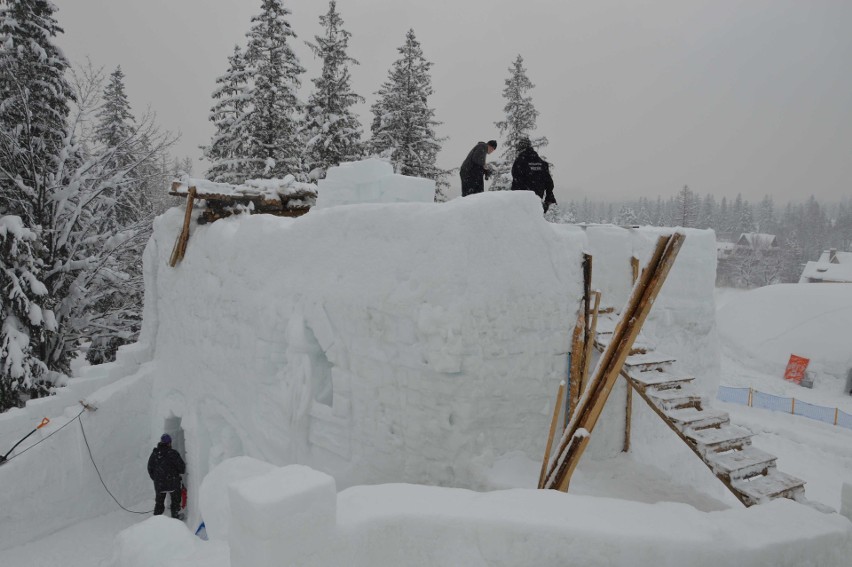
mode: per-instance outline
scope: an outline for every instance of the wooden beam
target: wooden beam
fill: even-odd
[[[580,386],[582,377],[583,359],[584,348],[583,341],[583,336],[585,327],[584,314],[581,308],[573,331],[569,372],[569,394],[567,410],[565,413],[565,425],[566,427],[573,414],[581,394]]]
[[[582,397],[560,441],[557,456],[549,470],[544,487],[566,490],[572,474],[589,441],[591,433],[597,421],[635,341],[682,245],[684,236],[681,232],[667,236],[660,237],[648,266],[634,286],[631,295],[613,334],[613,338],[602,355],[586,393]]]
[[[585,322],[584,335],[584,344],[588,344],[590,340],[590,312],[592,289],[591,291],[592,277],[592,270],[593,258],[591,254],[583,253],[583,297]]]
[[[190,223],[194,200],[196,195],[196,191],[195,187],[190,187],[187,194],[187,201],[184,222],[180,233],[177,238],[170,258],[169,265],[174,268],[178,262],[183,259],[185,252],[189,234]]]
[[[632,398],[633,391],[629,384],[626,388],[626,401],[625,424],[625,433],[623,447],[623,452],[629,452],[631,441],[631,429],[633,397]]]
[[[562,405],[565,389],[565,382],[561,381],[559,386],[555,405],[551,422],[543,460],[538,483],[538,488],[542,488],[550,457],[552,448],[552,444]]]
[[[626,389],[625,429],[625,433],[623,445],[623,452],[629,452],[631,441],[632,408],[633,402],[633,389],[628,385]],[[632,282],[635,286],[635,283],[639,277],[639,260],[636,256],[632,256],[630,260],[632,275]]]
[[[588,382],[588,377],[592,354],[593,347],[594,347],[598,317],[598,312],[600,307],[601,295],[601,291],[594,291],[595,299],[591,314],[592,321],[590,327],[590,339],[585,346],[584,363],[579,385],[580,395],[583,392]]]

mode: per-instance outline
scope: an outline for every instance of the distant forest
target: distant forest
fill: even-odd
[[[586,199],[561,204],[561,209],[550,218],[562,222],[612,223],[622,225],[680,226],[715,230],[717,241],[734,242],[744,233],[762,233],[776,236],[777,247],[772,250],[754,250],[750,257],[741,258],[738,276],[724,277],[719,283],[741,287],[754,287],[771,283],[797,282],[805,262],[817,260],[823,251],[832,248],[844,251],[852,251],[852,200],[846,198],[840,202],[820,203],[812,196],[803,202],[777,205],[770,195],[754,205],[740,195],[730,201],[724,197],[720,200],[709,194],[701,197],[686,186],[675,197],[650,199],[644,197],[630,201],[601,201]]]

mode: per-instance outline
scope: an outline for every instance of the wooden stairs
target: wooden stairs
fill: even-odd
[[[776,466],[776,457],[751,445],[752,432],[732,424],[727,412],[711,409],[692,384],[693,377],[681,375],[672,369],[676,359],[657,352],[639,333],[623,365],[620,373],[634,391],[645,400],[651,408],[687,445],[744,505],[749,506],[778,498],[801,499],[804,495],[804,481],[778,470]],[[612,309],[600,309],[596,325],[595,346],[602,353],[612,339],[619,317]]]

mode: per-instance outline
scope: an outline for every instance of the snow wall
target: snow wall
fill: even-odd
[[[175,268],[166,266],[183,214],[175,209],[157,220],[146,266],[146,328],[155,329],[156,361],[154,432],[170,417],[178,415],[185,430],[191,491],[214,465],[229,457],[247,455],[278,465],[300,463],[332,474],[340,487],[395,481],[482,489],[493,488],[490,476],[500,458],[519,452],[531,463],[540,462],[556,388],[566,373],[570,336],[582,293],[581,253],[586,249],[596,256],[593,286],[603,289],[608,305],[624,303],[631,286],[630,256],[646,260],[660,231],[607,226],[583,228],[544,222],[538,200],[530,193],[487,193],[445,203],[360,204],[316,209],[296,220],[259,215],[227,219],[205,226],[193,225],[185,259]],[[712,295],[715,278],[715,244],[712,232],[688,230],[686,243],[647,325],[649,337],[667,345],[669,354],[684,355],[684,365],[715,393],[718,363]],[[620,452],[623,443],[624,401],[610,404],[612,427],[602,430],[590,454],[604,458]],[[650,434],[634,433],[652,452],[679,442],[661,422]],[[536,481],[537,469],[533,464],[530,485]],[[613,399],[625,397],[622,384]],[[650,454],[649,462],[660,462],[660,455]],[[355,166],[348,175],[362,175]]]
[[[200,542],[184,524],[158,516],[126,530],[117,538],[110,567],[140,567],[172,561],[186,567],[233,566],[272,567],[287,565],[302,567],[336,565],[359,566],[551,565],[616,566],[677,565],[716,567],[720,565],[798,567],[802,565],[845,566],[852,551],[852,525],[843,516],[825,514],[784,499],[746,509],[741,507],[705,514],[688,505],[671,503],[647,504],[537,490],[519,489],[481,493],[460,489],[395,484],[351,487],[338,493],[333,478],[304,466],[272,467],[266,463],[243,458],[224,462],[208,476],[217,480],[215,488],[201,495],[210,542]]]
[[[153,489],[146,470],[147,459],[152,447],[150,422],[152,404],[151,391],[153,363],[148,362],[152,352],[146,342],[120,347],[116,362],[85,369],[82,377],[73,379],[53,396],[29,401],[25,407],[0,414],[0,439],[3,453],[34,428],[45,415],[52,421],[22,443],[0,470],[0,550],[38,539],[72,524],[114,511],[116,504],[102,486],[92,461],[96,463],[104,480],[122,504],[131,507],[144,500],[150,500],[137,511],[150,511],[153,507]],[[97,410],[83,412],[79,400],[84,400]],[[82,425],[75,419],[79,413]]]

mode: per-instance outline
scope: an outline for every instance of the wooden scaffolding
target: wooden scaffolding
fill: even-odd
[[[659,239],[648,266],[639,275],[638,260],[632,259],[634,287],[624,310],[620,314],[611,308],[600,308],[600,294],[591,290],[590,277],[586,278],[586,295],[594,298],[594,307],[581,310],[578,321],[591,320],[589,342],[577,341],[577,327],[571,353],[583,353],[581,357],[572,355],[570,390],[575,397],[567,406],[566,426],[555,454],[551,459],[551,450],[564,384],[560,386],[538,487],[565,491],[617,378],[621,376],[628,383],[624,451],[629,451],[632,396],[634,390],[664,422],[744,505],[749,506],[777,498],[804,499],[804,481],[778,470],[775,457],[751,446],[751,431],[731,424],[727,413],[710,409],[692,385],[693,377],[677,375],[673,370],[674,358],[656,352],[640,335],[641,328],[683,242],[684,235],[676,233]],[[602,354],[594,375],[586,378],[592,344]]]

